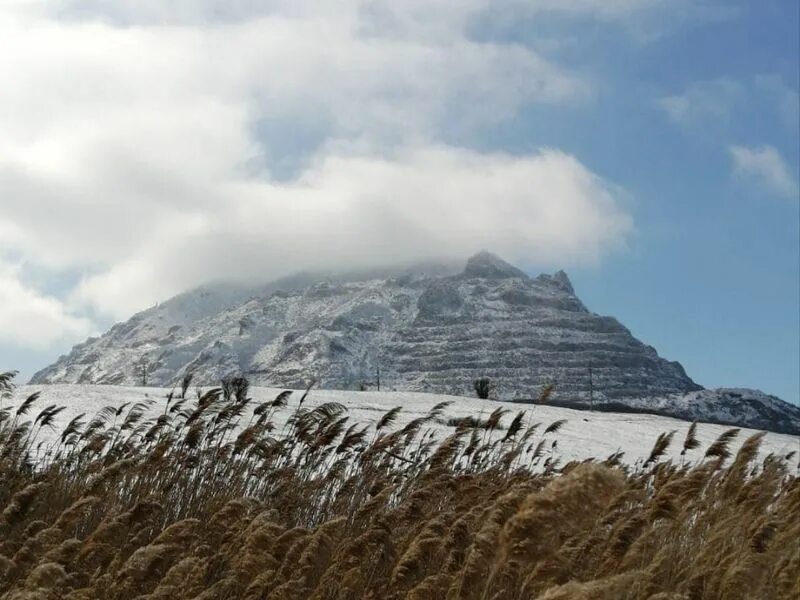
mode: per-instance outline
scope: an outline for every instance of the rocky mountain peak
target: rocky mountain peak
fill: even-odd
[[[190,291],[117,325],[101,337],[88,340],[33,377],[32,383],[79,383],[175,385],[189,372],[199,385],[213,385],[229,375],[244,374],[256,385],[302,389],[312,379],[328,389],[356,389],[373,386],[379,369],[382,389],[473,395],[475,379],[489,377],[498,399],[530,401],[552,384],[549,402],[572,406],[601,406],[608,410],[658,411],[664,414],[787,431],[798,431],[798,410],[777,399],[732,394],[703,396],[700,404],[711,407],[707,413],[699,413],[693,395],[701,389],[678,364],[661,358],[654,348],[639,341],[616,319],[592,313],[581,303],[564,271],[532,277],[485,250],[469,259],[462,273],[458,267],[416,269],[404,274],[392,270],[336,277],[308,275],[246,290],[222,285]]]
[[[230,298],[210,287],[205,295],[191,292],[118,325],[102,337],[74,348],[72,352],[34,376],[34,382],[144,383],[170,385],[191,371],[198,383],[211,384],[233,373],[245,374],[258,384],[301,388],[311,376],[329,388],[351,388],[370,381],[379,365],[384,384],[398,389],[470,394],[476,377],[492,378],[499,398],[534,398],[545,384],[556,384],[555,396],[574,398],[587,394],[592,386],[595,394],[613,398],[662,395],[699,389],[678,364],[661,359],[655,350],[637,340],[615,319],[592,314],[578,299],[565,272],[532,277],[492,253],[483,251],[470,258],[462,272],[400,277],[370,274],[361,277],[311,278],[285,286]]]
[[[568,276],[565,271],[559,269],[552,277],[553,281],[560,287],[565,291],[569,293],[574,295],[574,289]]]
[[[528,275],[521,270],[492,253],[484,250],[468,259],[466,266],[463,272],[464,276],[470,278],[500,279],[511,278],[516,278],[529,279]]]

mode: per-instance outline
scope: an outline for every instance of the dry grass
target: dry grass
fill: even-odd
[[[686,441],[680,466],[660,460],[674,433],[660,435],[647,462],[636,468],[620,465],[620,456],[558,466],[548,452],[560,424],[538,429],[517,415],[504,427],[500,411],[485,422],[460,422],[450,438],[434,441],[429,425],[441,418],[443,406],[399,429],[392,426],[398,411],[390,411],[373,427],[350,423],[343,407],[330,403],[308,410],[286,393],[252,411],[245,382],[232,382],[194,398],[170,397],[157,418],[146,419],[144,405],[105,408],[98,416],[73,419],[50,448],[37,441],[58,407],[38,409],[36,397],[13,410],[0,408],[0,599],[315,599],[631,599],[800,599],[800,484],[780,457],[754,463],[761,437],[751,437],[732,460],[727,446],[736,432],[727,433],[705,451]],[[288,424],[278,431],[272,422],[279,411],[289,411]],[[10,390],[10,378],[0,376],[0,395]]]

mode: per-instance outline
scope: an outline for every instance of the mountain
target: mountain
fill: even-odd
[[[800,410],[777,399],[761,412],[751,408],[754,403],[766,406],[765,395],[750,390],[746,400],[726,395],[725,409],[706,410],[722,392],[706,391],[700,401],[685,400],[703,389],[689,378],[680,364],[660,358],[655,349],[639,341],[616,319],[590,313],[577,296],[565,272],[533,277],[486,251],[469,258],[465,267],[426,265],[412,269],[335,276],[301,275],[262,287],[206,286],[179,296],[138,314],[98,338],[89,339],[34,376],[30,383],[76,383],[173,385],[192,372],[197,383],[211,384],[233,374],[245,374],[254,384],[281,387],[302,387],[315,378],[322,388],[343,389],[378,386],[389,389],[473,395],[473,381],[488,376],[498,399],[532,401],[552,384],[551,402],[569,406],[626,407],[634,410],[735,423],[780,431],[800,430]],[[737,403],[752,409],[732,410]]]

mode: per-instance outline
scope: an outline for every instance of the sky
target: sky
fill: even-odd
[[[437,258],[458,259],[486,248],[533,273],[566,269],[581,299],[594,312],[613,315],[664,357],[679,361],[702,386],[755,387],[796,403],[800,400],[800,141],[798,115],[800,4],[795,0],[321,0],[173,0],[0,0],[0,369],[18,369],[27,377],[85,338],[193,286],[223,278],[260,282],[305,269],[359,267]]]

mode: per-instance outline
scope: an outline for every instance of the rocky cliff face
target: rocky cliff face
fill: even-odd
[[[537,398],[545,386],[554,385],[552,399],[564,403],[586,402],[590,395],[597,403],[682,395],[702,389],[689,378],[679,363],[662,359],[653,348],[637,340],[618,320],[590,313],[578,298],[565,272],[532,277],[485,251],[471,258],[462,270],[432,269],[357,278],[299,278],[253,290],[208,287],[182,295],[115,326],[102,337],[88,340],[33,377],[32,383],[84,383],[173,385],[190,371],[198,383],[212,384],[231,374],[245,374],[256,384],[298,388],[314,378],[325,388],[376,387],[379,377],[383,388],[474,395],[473,381],[481,376],[491,378],[497,398],[522,400]]]
[[[35,383],[57,382],[133,384],[146,379],[148,384],[171,385],[191,370],[199,382],[212,383],[231,373],[244,373],[259,385],[300,386],[313,377],[326,387],[343,388],[376,383],[379,368],[384,387],[471,394],[474,378],[490,377],[500,398],[532,398],[551,382],[559,396],[587,395],[591,384],[598,399],[661,395],[699,389],[678,364],[661,359],[654,349],[639,342],[615,319],[590,313],[576,296],[565,273],[532,277],[487,252],[472,257],[461,272],[444,276],[415,272],[383,278],[317,281],[297,280],[286,285],[257,290],[247,299],[248,290],[209,287],[185,294],[113,327],[107,334],[75,347],[71,353],[33,377]]]

